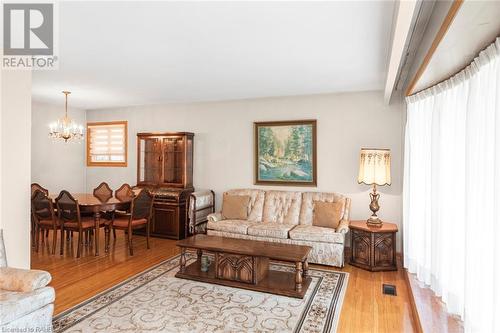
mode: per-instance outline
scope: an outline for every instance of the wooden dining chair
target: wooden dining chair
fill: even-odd
[[[37,183],[32,183],[31,186],[31,198],[32,198],[37,190],[44,192],[47,196],[49,195],[49,191]],[[31,229],[32,245],[34,248],[35,244],[35,223],[32,217],[31,219]],[[47,238],[48,236],[48,230],[46,236]]]
[[[105,202],[109,200],[109,199],[113,197],[113,191],[110,187],[106,182],[101,182],[93,191],[93,195],[99,199],[100,201]]]
[[[63,190],[55,200],[58,213],[59,222],[61,226],[61,233],[63,236],[65,230],[78,232],[77,254],[77,258],[80,258],[83,244],[83,233],[95,229],[95,222],[93,217],[89,216],[82,216],[80,212],[78,201],[67,191]],[[60,254],[63,254],[63,242],[61,242]]]
[[[42,243],[45,243],[44,231],[53,231],[53,239],[51,252],[54,256],[57,240],[57,233],[60,228],[61,227],[57,218],[56,217],[52,201],[49,197],[47,193],[41,190],[35,190],[31,199],[31,204],[32,220],[34,223],[35,247],[35,251],[38,252],[40,240],[40,232],[42,235]],[[61,244],[63,241],[63,237],[61,237]]]
[[[112,220],[111,225],[112,229],[124,230],[127,234],[127,242],[130,255],[133,255],[133,244],[132,240],[133,230],[146,227],[147,249],[150,248],[149,242],[150,228],[150,223],[152,212],[154,197],[149,191],[143,189],[132,201],[130,209],[130,214],[122,216],[117,216]],[[109,232],[107,236],[107,246],[109,246]]]
[[[115,194],[115,198],[121,201],[128,200],[132,199],[134,196],[134,192],[132,188],[129,184],[125,183],[124,183],[116,190],[115,191],[114,196]]]
[[[42,192],[46,194],[47,196],[49,195],[49,191],[41,186],[40,184],[36,183],[32,183],[31,186],[31,196],[32,198],[37,190]]]
[[[135,195],[133,189],[128,183],[123,183],[116,191],[115,189],[114,197],[120,201],[129,201],[133,199]],[[128,216],[129,213],[130,215],[130,207],[126,210],[114,210],[112,219],[113,218],[124,216]],[[114,228],[113,231],[113,238],[116,239],[116,232]]]

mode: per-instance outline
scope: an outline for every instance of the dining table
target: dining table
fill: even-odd
[[[101,213],[116,210],[128,210],[133,199],[131,198],[117,198],[112,196],[106,197],[97,196],[91,193],[70,193],[78,203],[81,213],[93,213],[95,224],[95,255],[99,256],[99,236]],[[57,199],[57,195],[50,195],[51,200]]]

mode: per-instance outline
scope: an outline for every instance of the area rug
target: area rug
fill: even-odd
[[[348,280],[348,273],[310,268],[311,284],[304,298],[299,299],[175,278],[180,259],[176,256],[163,262],[92,298],[56,316],[53,321],[54,332],[287,332],[335,332],[337,325]],[[271,269],[277,270],[294,271],[290,265],[279,263],[271,263]],[[195,254],[188,253],[188,263],[195,259]]]

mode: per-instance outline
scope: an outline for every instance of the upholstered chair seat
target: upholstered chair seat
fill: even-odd
[[[113,225],[114,227],[123,228],[127,228],[129,223],[129,219],[130,218],[125,215],[114,219]],[[141,219],[136,219],[131,221],[132,228],[136,228],[140,226],[145,226],[147,223],[147,219],[143,218]]]
[[[51,305],[46,310],[41,312],[48,316],[52,316],[52,311],[47,311],[53,309],[52,303],[55,301],[55,293],[53,288],[41,288],[30,292],[8,291],[0,289],[0,327],[9,326],[14,327],[15,321],[21,319],[26,316],[32,317],[30,315],[34,310],[43,308],[47,305]]]
[[[41,225],[50,226],[52,226],[54,222],[50,219],[49,221],[49,219],[39,220],[39,222],[37,222]],[[55,223],[56,225],[60,225],[59,220],[56,220]]]
[[[83,229],[92,228],[95,226],[95,221],[93,217],[81,217],[81,221],[82,227]],[[64,227],[67,228],[72,228],[77,229],[78,227],[78,222],[64,222]],[[106,220],[101,220],[100,223],[102,225],[109,222]]]

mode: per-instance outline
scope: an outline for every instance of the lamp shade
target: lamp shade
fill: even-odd
[[[358,183],[363,183],[369,185],[375,184],[378,185],[391,185],[391,179],[390,169],[391,165],[391,155],[389,149],[370,149],[362,148],[360,152],[359,172],[358,177]]]

